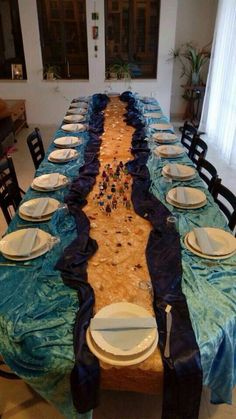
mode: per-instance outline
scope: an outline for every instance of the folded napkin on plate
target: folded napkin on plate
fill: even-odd
[[[222,244],[218,242],[211,237],[209,235],[205,228],[194,228],[193,230],[197,243],[198,244],[200,248],[202,253],[206,254],[211,255],[217,254],[217,251],[222,248]]]
[[[32,252],[37,236],[38,232],[38,229],[33,228],[29,228],[24,234],[17,248],[17,256],[21,256],[24,257],[29,256]]]
[[[34,206],[31,217],[32,216],[34,218],[40,218],[43,214],[48,205],[49,199],[50,198],[43,198]]]
[[[70,157],[71,152],[70,148],[69,150],[64,150],[60,153],[59,157],[62,159],[66,159]]]
[[[188,202],[188,198],[186,189],[183,187],[176,187],[175,196],[176,202],[183,204],[187,204]]]
[[[92,330],[121,330],[130,329],[142,329],[155,328],[156,326],[156,322],[155,318],[151,317],[136,317],[134,318],[95,318],[91,319],[90,328]]]
[[[176,149],[175,149],[170,146],[169,147],[167,146],[162,148],[162,152],[164,152],[166,154],[171,155],[175,155],[176,153]]]
[[[167,171],[170,175],[175,176],[180,176],[180,171],[177,165],[175,164],[171,164],[173,165],[168,165],[167,167]]]
[[[52,187],[52,188],[57,186],[58,184],[60,174],[58,173],[51,173],[53,174],[49,174],[47,180],[47,187]]]

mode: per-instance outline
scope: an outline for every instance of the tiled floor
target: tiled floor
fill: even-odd
[[[21,380],[17,381],[10,381],[0,378],[0,418],[5,419],[61,419],[62,417],[55,409],[46,402]],[[101,394],[101,400],[100,407],[94,412],[94,419],[161,419],[161,397],[109,391],[103,391]],[[25,190],[29,187],[34,175],[34,170],[30,155],[26,143],[26,135],[33,130],[33,126],[28,129],[24,129],[18,136],[18,141],[16,145],[17,151],[12,155],[20,185]],[[199,419],[227,419],[236,417],[236,391],[234,391],[234,406],[223,405],[217,406],[209,404],[209,393],[207,389],[203,390],[202,399]],[[231,189],[236,195],[236,170],[227,166],[219,157],[219,153],[210,148],[207,157],[217,168],[223,183]],[[55,125],[48,127],[40,127],[46,149],[50,142],[56,129]],[[0,213],[0,236],[5,231],[6,225]]]

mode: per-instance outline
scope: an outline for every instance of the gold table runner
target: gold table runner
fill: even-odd
[[[106,108],[104,130],[100,152],[100,170],[93,189],[88,198],[88,203],[84,209],[91,223],[90,236],[98,241],[99,249],[88,263],[88,279],[94,290],[96,299],[95,306],[95,313],[103,307],[112,303],[125,301],[141,305],[154,315],[152,304],[152,298],[148,290],[139,288],[139,281],[146,281],[150,280],[146,262],[145,251],[147,242],[151,229],[151,224],[135,214],[131,201],[131,190],[132,178],[122,169],[122,164],[133,158],[130,152],[131,140],[134,128],[126,125],[123,119],[126,105],[117,98],[113,97]],[[148,393],[159,393],[162,387],[163,373],[163,367],[158,347],[152,356],[143,362],[134,366],[118,368],[100,362],[102,375],[102,388],[124,390]],[[116,168],[121,164],[120,170]]]

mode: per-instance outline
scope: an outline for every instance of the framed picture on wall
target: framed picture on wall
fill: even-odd
[[[23,68],[22,64],[12,64],[11,67],[12,75],[12,79],[15,80],[22,80],[23,78]]]

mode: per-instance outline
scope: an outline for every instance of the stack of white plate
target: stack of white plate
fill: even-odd
[[[153,123],[155,124],[151,124],[150,123],[149,128],[161,131],[172,130],[173,130],[173,128],[170,124],[166,123]]]
[[[168,164],[163,167],[162,172],[163,176],[170,178],[174,180],[184,181],[193,179],[196,175],[196,171],[195,168],[188,166],[180,164]]]
[[[174,206],[178,208],[187,209],[195,209],[203,207],[207,202],[207,200],[206,196],[204,192],[196,188],[184,187],[178,187],[171,189],[167,194],[166,198],[167,202]]]
[[[163,115],[161,113],[157,112],[146,112],[145,114],[144,112],[144,117],[149,118],[154,118],[158,119],[162,117]]]
[[[61,129],[68,132],[82,132],[86,130],[86,126],[82,124],[77,123],[73,124],[74,123],[69,124],[69,123],[65,125],[62,125]]]
[[[64,122],[69,123],[78,123],[84,121],[85,119],[84,115],[81,115],[78,114],[74,115],[66,115],[64,118]]]
[[[140,306],[125,302],[108,305],[101,309],[92,320],[86,336],[88,345],[91,351],[101,360],[111,365],[122,366],[137,364],[143,361],[151,355],[155,350],[157,346],[158,337],[156,321],[147,310]]]
[[[83,101],[75,101],[77,102],[72,102],[70,105],[71,108],[80,108],[78,107],[85,109],[89,108],[88,107],[88,103]]]
[[[0,242],[0,250],[5,258],[12,260],[19,261],[23,261],[33,259],[38,257],[46,253],[49,249],[49,244],[52,236],[42,230],[35,228],[30,228],[26,229],[21,229],[11,233],[5,236]]]
[[[197,233],[202,235],[203,243],[199,239],[194,230],[186,234],[184,241],[186,247],[193,253],[201,257],[211,259],[225,259],[230,257],[235,254],[236,250],[236,238],[230,233],[218,228],[206,227],[197,230],[204,230]],[[207,240],[207,248],[205,244]]]
[[[39,222],[43,221],[50,220],[53,214],[57,209],[59,205],[60,204],[58,200],[52,198],[46,197],[48,198],[40,198],[32,199],[23,203],[19,208],[19,215],[22,219],[33,222]]]
[[[50,162],[57,163],[65,163],[77,158],[78,157],[78,153],[76,150],[69,148],[65,149],[55,150],[49,154],[48,159]]]
[[[151,97],[140,97],[140,99],[143,103],[148,104],[156,104],[155,101],[156,103],[156,99]]]
[[[34,179],[31,185],[31,188],[35,190],[43,192],[52,191],[59,189],[67,185],[68,183],[68,178],[65,176],[59,173],[51,173],[49,174],[45,174],[35,178]]]
[[[177,138],[178,137],[174,134],[170,133],[165,132],[167,133],[154,133],[152,136],[153,139],[159,143],[167,144],[170,143],[176,142]]]
[[[80,138],[73,136],[68,136],[64,137],[59,137],[54,140],[54,144],[59,148],[70,148],[75,147],[81,144],[82,144],[83,140]]]
[[[160,111],[160,106],[156,104],[144,104],[144,110],[149,111]]]
[[[68,108],[67,114],[76,114],[85,115],[87,113],[87,109],[74,107],[69,109]]]
[[[155,148],[154,152],[157,156],[167,158],[177,158],[185,153],[185,151],[183,147],[171,145],[162,145],[156,148]]]

